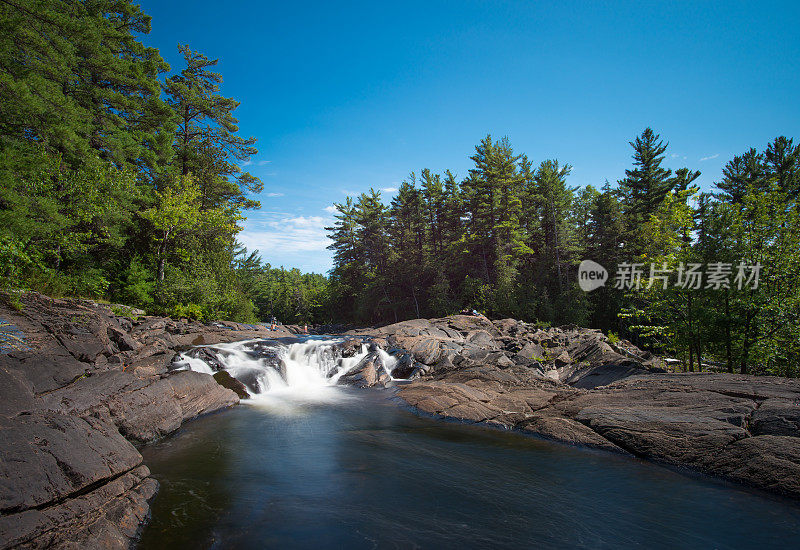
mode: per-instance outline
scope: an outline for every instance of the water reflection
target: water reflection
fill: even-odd
[[[344,402],[303,404],[291,415],[278,415],[257,407],[242,407],[193,422],[178,435],[144,450],[145,460],[163,486],[153,508],[153,519],[142,542],[142,548],[620,548],[707,548],[798,547],[800,543],[800,507],[706,478],[690,477],[640,461],[603,452],[579,449],[513,434],[417,418],[386,401],[386,393],[360,391]]]

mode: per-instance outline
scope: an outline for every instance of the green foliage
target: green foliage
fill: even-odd
[[[139,317],[134,312],[134,308],[130,306],[118,304],[112,304],[110,308],[112,313],[116,316],[122,317],[126,317],[135,319]]]
[[[194,320],[204,320],[206,317],[204,309],[201,305],[193,303],[187,304],[177,304],[171,307],[167,312],[168,315],[174,318],[186,318]]]
[[[24,305],[21,301],[21,293],[18,291],[7,291],[5,292],[0,292],[0,302],[14,310],[21,313],[24,309]]]
[[[497,317],[516,317],[542,324],[587,323],[654,350],[681,357],[692,370],[710,360],[724,363],[729,370],[796,376],[800,357],[800,147],[781,135],[760,151],[752,148],[728,162],[714,193],[701,193],[692,185],[700,172],[662,167],[669,146],[649,127],[632,141],[633,165],[616,187],[575,189],[567,184],[571,167],[552,158],[536,164],[513,149],[508,139],[482,138],[470,158],[474,166],[460,182],[450,171],[412,173],[387,204],[375,189],[337,205],[336,222],[328,229],[335,263],[329,277],[272,267],[236,241],[244,211],[259,205],[250,195],[264,189],[260,180],[239,167],[257,152],[254,139],[238,136],[237,101],[222,95],[222,76],[212,70],[218,62],[182,44],[183,66],[173,75],[157,50],[144,46],[140,38],[150,30],[150,18],[129,1],[18,0],[0,3],[0,287],[125,302],[154,312],[205,320],[225,318],[249,322],[273,318],[288,323],[351,321],[376,323],[445,315],[469,308]],[[624,291],[609,284],[588,294],[577,287],[577,265],[589,258],[611,270],[625,260],[677,270],[692,264],[762,265],[759,288],[684,289],[654,284]]]
[[[119,165],[135,164],[150,175],[171,155],[169,138],[172,134],[173,125],[169,109],[160,98],[161,86],[158,77],[169,68],[156,49],[146,47],[137,39],[150,31],[150,18],[129,1],[93,1],[18,0],[0,3],[0,126],[5,144],[36,142],[48,151],[61,153],[65,162],[77,168],[88,156],[95,155]]]
[[[494,317],[513,317],[545,324],[584,323],[608,331],[611,343],[623,336],[652,351],[681,357],[693,371],[708,361],[723,362],[732,370],[792,375],[797,373],[800,320],[800,241],[796,200],[800,170],[800,150],[789,138],[776,138],[762,154],[752,150],[728,163],[717,195],[701,194],[693,184],[700,173],[683,167],[674,172],[661,166],[668,146],[649,127],[632,142],[634,166],[617,187],[574,189],[566,184],[571,167],[549,159],[536,166],[524,155],[515,154],[507,138],[495,142],[489,135],[476,146],[469,175],[459,183],[449,171],[442,176],[424,170],[403,182],[387,210],[374,192],[338,205],[337,222],[329,230],[335,257],[328,299],[339,316],[358,322],[391,322],[405,318],[447,315],[465,308],[482,310]],[[659,279],[650,280],[649,265],[675,273],[691,264],[708,265],[719,262],[763,266],[760,288],[686,289],[675,286],[675,275],[665,288]],[[577,263],[588,258],[611,270],[611,281],[589,294],[577,287]],[[641,289],[614,289],[614,269],[623,262],[641,263],[645,272]]]
[[[255,301],[263,299],[239,264],[242,253],[236,242],[243,210],[259,206],[246,195],[263,189],[261,182],[238,167],[256,152],[254,138],[240,138],[234,112],[239,102],[221,95],[222,76],[210,70],[217,62],[181,45],[185,66],[162,83],[161,77],[169,68],[156,49],[143,46],[140,37],[150,31],[150,18],[129,1],[21,0],[0,4],[0,287],[35,289],[53,295],[75,295],[128,303],[156,312],[202,319],[226,318],[244,321],[257,321]],[[314,319],[327,304],[325,279],[316,276],[294,301],[297,318]]]
[[[128,266],[123,269],[121,276],[116,283],[118,287],[115,294],[116,297],[126,304],[130,304],[144,308],[149,308],[153,305],[154,299],[155,282],[152,271],[139,256],[132,258]]]
[[[212,60],[184,45],[178,45],[179,52],[183,55],[186,66],[179,74],[169,77],[165,84],[167,102],[174,112],[178,124],[174,139],[176,168],[182,176],[193,174],[197,181],[202,209],[232,206],[239,208],[257,208],[259,204],[244,195],[248,192],[258,193],[264,188],[259,179],[241,170],[237,161],[244,161],[256,154],[255,138],[243,138],[237,135],[238,121],[232,114],[240,103],[219,94],[222,76],[210,70],[218,61]]]

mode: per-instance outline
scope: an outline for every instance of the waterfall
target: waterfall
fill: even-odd
[[[355,368],[371,353],[377,353],[380,357],[383,368],[389,376],[398,360],[379,348],[370,351],[369,345],[360,340],[342,337],[318,337],[312,336],[295,339],[265,340],[253,340],[224,344],[199,346],[180,354],[175,363],[175,368],[190,370],[212,374],[223,369],[244,384],[254,401],[273,398],[309,400],[324,400],[343,395],[334,388],[342,376]]]

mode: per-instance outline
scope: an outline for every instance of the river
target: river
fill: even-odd
[[[288,384],[262,390],[249,404],[196,420],[171,437],[141,450],[145,461],[161,484],[140,548],[436,548],[800,548],[800,505],[717,480],[677,471],[629,457],[536,439],[525,435],[417,417],[398,405],[387,390],[364,390],[308,383],[316,376],[294,377],[300,388]],[[313,364],[315,371],[329,374],[335,368]],[[319,353],[301,353],[295,357],[320,357]]]

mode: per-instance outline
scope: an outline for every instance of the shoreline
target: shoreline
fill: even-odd
[[[659,368],[656,359],[638,350],[611,347],[601,332],[571,327],[543,330],[512,320],[491,321],[481,317],[453,316],[442,319],[407,321],[374,329],[349,330],[340,337],[368,341],[398,357],[398,378],[412,378],[393,387],[387,398],[410,413],[435,419],[507,430],[557,442],[614,452],[798,502],[800,495],[800,416],[795,400],[800,398],[800,381],[742,375],[668,373]],[[0,355],[0,434],[2,463],[0,497],[0,548],[62,546],[71,543],[112,548],[133,548],[144,527],[158,487],[138,449],[181,429],[188,421],[235,406],[241,399],[208,374],[170,368],[178,350],[200,345],[300,336],[283,327],[281,332],[235,323],[208,324],[157,317],[127,318],[114,315],[111,307],[78,300],[56,300],[32,292],[23,297],[23,312],[0,308],[0,318],[17,326],[29,349]],[[380,372],[379,354],[369,354],[347,374],[351,385],[385,387],[389,381]]]

